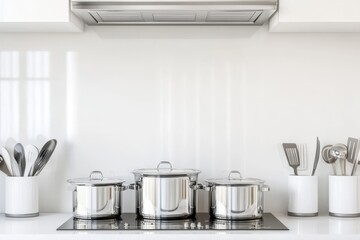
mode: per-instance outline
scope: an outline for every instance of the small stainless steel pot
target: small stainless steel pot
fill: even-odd
[[[69,179],[68,182],[75,186],[73,193],[73,214],[75,218],[84,219],[96,219],[115,218],[119,218],[121,214],[122,192],[127,188],[121,184],[123,184],[124,180],[117,178],[104,178],[100,171],[93,171],[88,178]]]
[[[204,189],[209,191],[209,197],[210,215],[217,219],[234,220],[257,219],[262,217],[263,211],[264,199],[263,194],[265,191],[269,191],[269,187],[265,185],[263,180],[250,178],[242,178],[241,173],[237,171],[231,171],[228,176],[228,178],[212,179],[205,180],[207,183]],[[233,176],[237,175],[237,177]]]
[[[170,162],[163,161],[158,164],[157,168],[143,169],[134,170],[133,173],[135,177],[135,184],[130,185],[130,188],[136,190],[136,204],[137,214],[143,218],[152,219],[177,219],[193,217],[196,212],[196,201],[197,179],[200,172],[199,170],[189,169],[174,169]],[[166,165],[169,167],[160,167]]]

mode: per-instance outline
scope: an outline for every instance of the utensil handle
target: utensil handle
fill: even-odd
[[[297,167],[293,167],[294,171],[294,173],[297,177],[298,174]]]
[[[317,168],[318,163],[320,154],[320,142],[318,137],[317,136],[316,152],[315,158],[314,161],[312,175],[310,176],[314,176],[315,172]]]
[[[360,159],[360,151],[359,151],[355,160],[354,160],[352,169],[351,176],[354,176],[356,172],[357,166]]]
[[[343,165],[342,166],[342,161],[340,158],[339,163],[338,165],[340,170],[340,175],[343,176],[344,176]]]
[[[11,155],[11,167],[13,172],[13,176],[15,177],[19,177],[20,175],[19,167],[17,163],[13,158]]]
[[[335,164],[331,164],[333,169],[334,176],[338,175],[337,174],[336,165]]]
[[[354,176],[356,173],[358,162],[360,160],[354,161],[357,163],[355,164],[354,165],[352,169],[351,176]]]
[[[30,169],[28,174],[29,178],[31,176],[33,176],[33,172],[34,164],[33,164]]]

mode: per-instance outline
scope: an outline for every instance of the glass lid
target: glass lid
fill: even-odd
[[[167,176],[171,177],[176,176],[181,176],[196,175],[200,173],[201,171],[194,169],[177,169],[173,168],[171,163],[167,161],[161,161],[157,166],[157,168],[151,168],[137,169],[132,172],[132,173],[136,175],[149,176]],[[168,165],[168,167],[161,167],[161,165]]]
[[[227,178],[219,178],[207,179],[206,182],[210,184],[217,185],[231,185],[235,186],[248,185],[255,185],[264,183],[265,181],[260,179],[252,178],[243,178],[240,172],[238,171],[231,171],[228,176]]]
[[[76,185],[86,185],[91,186],[110,185],[117,185],[121,184],[126,181],[124,180],[119,178],[113,177],[112,178],[108,177],[103,177],[103,175],[101,171],[92,171],[89,176],[90,177],[78,178],[66,180],[70,183]]]

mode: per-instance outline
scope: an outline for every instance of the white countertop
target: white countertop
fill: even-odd
[[[7,218],[2,214],[0,216],[0,239],[12,240],[29,239],[39,240],[44,239],[48,240],[55,239],[72,239],[77,240],[84,239],[88,240],[95,239],[107,240],[108,239],[155,239],[159,240],[164,239],[169,239],[173,240],[186,238],[186,240],[193,239],[204,239],[208,240],[217,239],[238,239],[241,235],[241,239],[287,239],[285,240],[303,239],[309,240],[314,239],[343,239],[360,239],[360,218],[339,218],[326,216],[322,216],[307,218],[289,217],[285,214],[273,213],[277,218],[291,230],[287,231],[271,231],[267,230],[263,231],[259,230],[249,231],[189,231],[126,231],[67,231],[57,231],[56,229],[71,217],[71,214],[61,213],[43,213],[39,217],[23,219]]]

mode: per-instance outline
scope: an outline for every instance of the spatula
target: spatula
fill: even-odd
[[[351,176],[354,176],[356,172],[357,166],[360,162],[360,151],[358,151],[357,157],[356,161],[354,161],[352,169]]]
[[[354,138],[350,137],[349,136],[347,144],[348,152],[347,157],[347,161],[353,164],[351,174],[352,177],[354,173],[355,173],[358,162],[357,160],[359,149],[359,139]]]
[[[305,144],[297,144],[297,146],[299,153],[300,164],[297,170],[299,171],[303,170],[301,171],[307,170],[308,164],[307,149],[307,145]]]
[[[299,152],[296,144],[294,143],[283,143],[282,145],[290,167],[292,167],[294,170],[294,174],[297,175],[298,175],[297,168],[299,167],[300,163]]]

